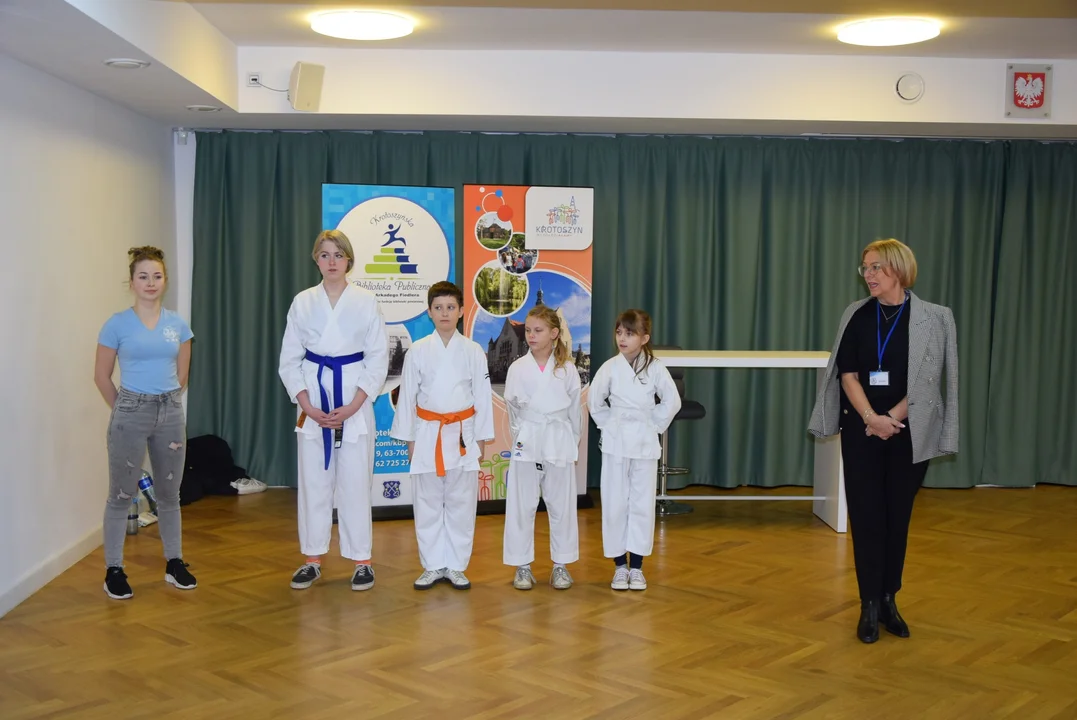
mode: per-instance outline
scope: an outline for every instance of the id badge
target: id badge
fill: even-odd
[[[889,375],[888,371],[875,371],[870,373],[869,378],[870,386],[889,386]]]

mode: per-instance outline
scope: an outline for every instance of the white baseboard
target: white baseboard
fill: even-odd
[[[72,545],[48,558],[32,569],[16,582],[14,586],[0,595],[0,619],[6,614],[97,548],[102,544],[102,529],[98,526]]]

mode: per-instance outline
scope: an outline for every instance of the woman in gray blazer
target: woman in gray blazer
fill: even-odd
[[[871,296],[850,304],[843,314],[826,373],[813,410],[809,431],[820,438],[840,432],[845,486],[853,538],[855,566],[862,606],[856,635],[863,643],[874,643],[878,638],[880,621],[894,636],[909,637],[909,629],[896,607],[895,595],[900,588],[914,498],[923,482],[930,458],[958,451],[958,362],[956,329],[951,309],[922,301],[910,291],[918,274],[913,250],[895,239],[875,241],[864,248],[860,270]]]

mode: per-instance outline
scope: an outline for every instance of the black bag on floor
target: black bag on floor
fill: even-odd
[[[238,491],[230,483],[247,476],[247,469],[235,465],[229,445],[221,438],[210,434],[188,439],[185,467],[180,489],[181,506],[197,501],[206,495],[237,495]]]

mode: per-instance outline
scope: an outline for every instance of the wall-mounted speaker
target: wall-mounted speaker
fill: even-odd
[[[291,73],[289,85],[288,98],[291,105],[295,110],[309,112],[317,112],[319,108],[325,69],[324,66],[300,61],[295,64]]]

